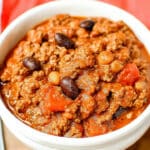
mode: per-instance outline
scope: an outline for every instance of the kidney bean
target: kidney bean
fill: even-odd
[[[92,30],[95,23],[93,20],[85,20],[80,23],[80,27],[85,29],[89,31],[91,31]]]
[[[64,94],[69,97],[73,99],[75,99],[79,94],[79,90],[77,86],[73,80],[69,77],[65,77],[61,80],[60,85]]]
[[[58,45],[62,47],[64,47],[68,49],[70,49],[75,48],[75,44],[74,41],[73,41],[68,37],[65,35],[61,33],[56,33],[55,36],[55,40]]]
[[[35,58],[31,57],[26,57],[23,61],[23,65],[31,71],[38,70],[40,70],[41,66],[39,60],[38,62]]]

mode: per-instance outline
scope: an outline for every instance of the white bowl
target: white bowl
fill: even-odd
[[[146,108],[144,112],[136,119],[126,126],[113,132],[103,135],[92,137],[75,139],[77,138],[71,138],[59,137],[42,133],[26,125],[17,119],[7,108],[3,102],[0,98],[0,114],[4,122],[14,135],[23,142],[35,149],[44,150],[59,150],[78,150],[76,149],[85,150],[113,150],[111,149],[119,150],[127,148],[138,140],[150,126],[150,105]],[[150,43],[149,45],[150,34],[149,30],[139,21],[134,17],[128,13],[118,8],[101,2],[91,1],[79,1],[60,1],[47,3],[43,5],[34,8],[30,10],[23,14],[10,24],[0,36],[0,64],[2,64],[5,58],[8,53],[25,34],[25,33],[35,25],[43,21],[56,14],[64,13],[68,13],[72,15],[83,16],[101,16],[109,18],[113,20],[122,20],[127,23],[137,36],[144,44],[150,53]]]

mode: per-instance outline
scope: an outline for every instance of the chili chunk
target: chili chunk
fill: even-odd
[[[4,101],[12,113],[18,118],[26,124],[40,131],[53,135],[79,138],[99,135],[107,133],[122,127],[126,125],[141,114],[144,109],[148,106],[150,99],[150,62],[148,53],[144,46],[128,26],[122,21],[113,21],[106,18],[98,17],[84,17],[72,16],[64,14],[60,14],[52,17],[46,21],[38,25],[27,32],[25,36],[12,50],[6,59],[4,67],[0,70],[0,91]]]

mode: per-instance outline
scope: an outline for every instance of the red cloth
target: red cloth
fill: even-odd
[[[2,13],[1,18],[2,16],[2,22],[1,24],[2,30],[15,18],[22,13],[30,8],[31,8],[37,5],[47,2],[51,1],[53,0],[1,0],[3,1],[2,4],[3,4],[2,8]],[[149,17],[150,13],[150,7],[149,9],[150,4],[150,0],[101,0],[109,3],[110,3],[124,9],[128,11],[134,15],[139,19],[146,25],[150,28],[150,21]]]

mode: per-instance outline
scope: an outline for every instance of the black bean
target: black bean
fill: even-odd
[[[112,118],[115,119],[117,119],[121,114],[127,110],[127,108],[124,108],[120,106],[115,113],[114,113]]]
[[[26,57],[23,61],[23,65],[31,71],[40,70],[41,68],[40,62],[35,59],[36,58],[30,57]]]
[[[55,36],[55,40],[58,45],[62,47],[64,47],[68,49],[72,49],[75,48],[75,44],[70,38],[65,35],[61,33],[56,33]]]
[[[73,99],[75,99],[79,94],[79,90],[77,86],[73,80],[69,77],[65,77],[61,80],[60,85],[64,94],[69,97]]]
[[[93,20],[85,20],[80,23],[80,27],[85,29],[89,31],[92,31],[93,27],[95,23]]]

